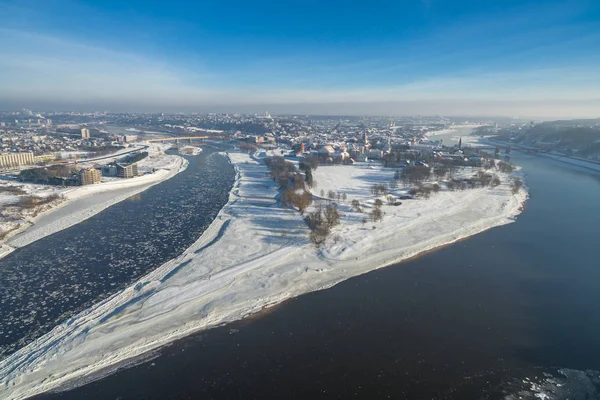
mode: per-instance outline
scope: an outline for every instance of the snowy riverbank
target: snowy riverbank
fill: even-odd
[[[278,193],[276,184],[266,176],[266,167],[258,160],[245,154],[233,153],[228,156],[236,168],[237,178],[228,202],[211,225],[198,240],[178,258],[168,262],[127,288],[66,321],[45,335],[0,362],[0,393],[3,398],[16,399],[24,398],[94,374],[202,329],[238,319],[301,294],[330,287],[339,282],[500,225],[511,223],[520,212],[528,194],[523,190],[513,196],[507,177],[500,173],[503,183],[495,188],[481,188],[455,192],[443,191],[428,200],[405,200],[401,206],[384,206],[385,216],[382,222],[363,224],[361,215],[350,211],[348,203],[356,198],[369,207],[373,199],[369,192],[371,184],[389,181],[395,171],[366,165],[346,166],[324,166],[315,171],[318,189],[342,191],[349,197],[340,207],[345,214],[333,233],[338,239],[328,241],[320,251],[308,241],[308,228],[297,211],[285,209],[276,201]]]
[[[148,189],[154,185],[172,177],[187,168],[187,161],[180,156],[164,154],[163,145],[153,145],[149,150],[149,156],[138,163],[138,170],[145,175],[129,179],[116,179],[98,184],[51,191],[62,196],[62,200],[49,207],[44,211],[32,217],[24,216],[19,228],[11,232],[5,238],[0,248],[0,258],[4,257],[17,248],[25,246],[44,237],[70,227],[95,215],[107,208],[130,197]],[[27,185],[33,187],[47,188],[47,186],[35,185]],[[37,191],[33,189],[33,194]]]

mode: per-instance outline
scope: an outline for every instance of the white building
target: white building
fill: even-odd
[[[0,168],[7,169],[34,164],[34,157],[33,152],[23,152],[19,153],[6,153],[0,154]]]

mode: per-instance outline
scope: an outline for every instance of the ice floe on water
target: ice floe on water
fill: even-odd
[[[0,358],[12,352],[49,331],[60,322],[130,284],[158,266],[181,253],[200,236],[227,200],[233,177],[232,169],[223,158],[213,153],[195,163],[193,168],[175,179],[151,189],[142,201],[137,197],[109,209],[90,221],[35,242],[0,261],[0,323]]]
[[[546,372],[538,376],[521,379],[514,379],[502,385],[502,391],[505,393],[504,400],[593,400],[600,399],[600,371],[590,370],[583,371],[571,369],[560,369],[552,372]]]

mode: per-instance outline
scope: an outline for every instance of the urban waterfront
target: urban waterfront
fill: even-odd
[[[209,225],[226,202],[234,179],[234,170],[225,158],[216,154],[216,150],[208,147],[199,156],[188,157],[189,167],[174,177],[122,202],[79,224],[42,239],[15,251],[0,261],[0,318],[3,322],[0,337],[0,356],[5,356],[47,332],[61,322],[94,303],[115,293],[162,264],[178,255],[195,241]]]
[[[564,368],[577,371],[592,370],[588,376],[597,376],[596,370],[600,369],[600,271],[597,264],[597,247],[600,234],[600,181],[598,177],[538,158],[515,154],[512,161],[522,166],[531,197],[516,223],[492,229],[479,235],[409,261],[348,280],[328,290],[301,296],[249,319],[200,333],[165,348],[154,359],[71,391],[41,397],[67,399],[88,399],[287,398],[504,398],[530,386],[527,379]],[[582,384],[581,395],[571,392],[572,398],[589,398],[598,380]]]

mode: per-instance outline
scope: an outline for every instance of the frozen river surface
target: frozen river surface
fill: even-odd
[[[224,159],[208,148],[198,156],[188,157],[189,168],[176,176],[104,211],[80,224],[56,233],[17,250],[0,261],[0,335],[0,359],[45,333],[70,316],[109,296],[168,260],[177,256],[193,243],[209,225],[227,200],[234,177],[233,167]]]

